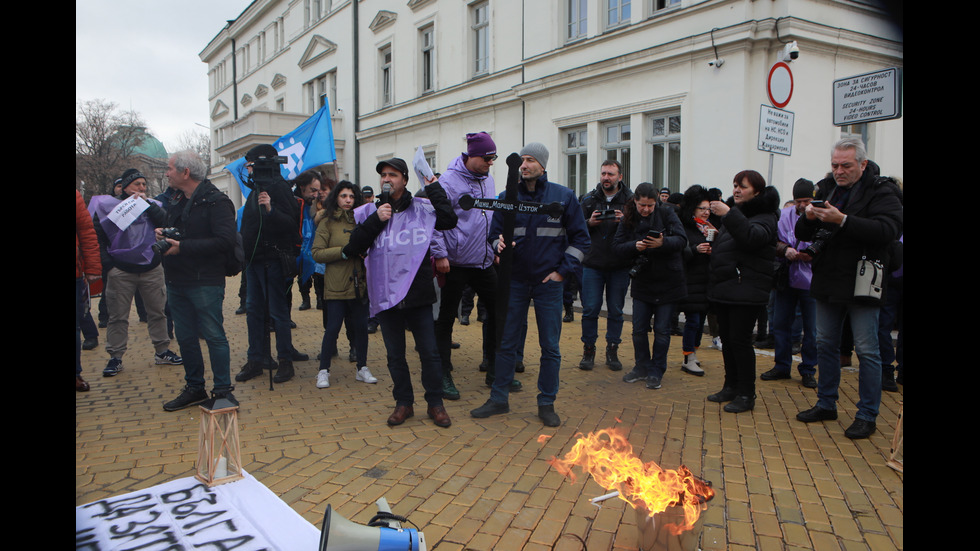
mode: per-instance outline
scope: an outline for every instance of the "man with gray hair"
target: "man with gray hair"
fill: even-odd
[[[180,151],[169,159],[166,174],[170,186],[177,191],[168,210],[168,226],[177,230],[179,237],[166,236],[158,229],[158,238],[162,241],[163,259],[171,313],[174,320],[175,333],[183,359],[186,385],[176,398],[164,404],[165,411],[176,411],[205,401],[209,397],[205,391],[204,364],[199,338],[203,338],[207,344],[213,377],[212,397],[225,397],[237,403],[231,393],[230,348],[223,327],[223,302],[225,286],[226,268],[234,254],[236,243],[236,214],[232,201],[206,178],[207,168],[198,155],[189,151]]]
[[[894,179],[879,176],[879,167],[868,159],[863,141],[846,137],[836,143],[832,151],[830,176],[818,182],[814,200],[807,206],[795,225],[795,238],[813,243],[809,249],[813,254],[810,294],[816,301],[816,336],[818,369],[817,404],[811,409],[798,413],[797,419],[805,423],[837,419],[836,405],[841,374],[840,341],[845,318],[849,317],[856,351],[859,359],[858,400],[854,422],[844,433],[850,439],[868,438],[875,431],[882,386],[881,362],[878,341],[878,320],[885,273],[890,272],[891,249],[903,230],[903,194]],[[877,283],[868,284],[875,271]]]
[[[513,247],[514,262],[511,277],[508,305],[500,304],[507,312],[501,341],[493,368],[495,375],[489,400],[482,406],[470,412],[473,417],[482,418],[509,412],[509,393],[517,362],[517,351],[522,350],[529,305],[533,301],[541,351],[537,401],[539,417],[545,426],[558,426],[562,422],[553,407],[558,389],[561,357],[559,342],[562,327],[564,279],[572,275],[581,279],[583,258],[590,246],[590,238],[581,207],[572,189],[548,181],[546,171],[549,153],[542,143],[529,143],[521,151],[521,181],[518,185],[517,196],[518,201],[548,204],[556,201],[562,205],[562,214],[556,217],[520,212],[516,214],[513,243],[503,243],[503,216],[493,216],[490,235],[498,255],[507,247]]]

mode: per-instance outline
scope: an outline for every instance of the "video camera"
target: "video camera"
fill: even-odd
[[[281,165],[288,163],[287,157],[279,155],[273,146],[259,146],[250,151],[245,157],[252,169],[245,184],[250,188],[260,193],[274,182],[282,179]]]

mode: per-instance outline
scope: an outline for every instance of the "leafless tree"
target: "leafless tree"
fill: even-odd
[[[211,147],[210,136],[207,131],[194,129],[188,130],[181,134],[178,140],[177,147],[174,151],[191,150],[197,153],[204,162],[206,167],[211,167]]]
[[[76,188],[80,189],[84,181],[84,194],[87,200],[91,195],[111,193],[114,179],[127,168],[127,160],[136,148],[142,144],[146,124],[137,112],[120,110],[115,103],[100,99],[78,102],[76,109]]]

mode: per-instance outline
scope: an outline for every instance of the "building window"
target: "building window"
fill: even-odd
[[[680,6],[681,4],[681,0],[654,0],[653,4],[653,8],[654,12],[655,12]]]
[[[421,66],[421,93],[423,94],[431,92],[435,90],[435,78],[434,74],[435,68],[435,36],[433,24],[420,30]]]
[[[652,181],[656,186],[669,188],[672,193],[680,191],[681,120],[679,114],[668,114],[651,118],[652,130],[651,138],[652,148]]]
[[[587,0],[567,0],[567,23],[566,40],[569,41],[585,38],[587,34]]]
[[[392,49],[390,44],[382,48],[379,52],[380,62],[381,106],[385,107],[393,104],[392,75]]]
[[[474,75],[486,74],[489,70],[489,2],[482,2],[475,5],[471,8],[471,31],[474,44],[473,58],[474,60]]]
[[[631,134],[630,123],[629,120],[606,123],[603,125],[604,133],[604,141],[602,145],[604,160],[614,160],[619,161],[622,166],[622,174],[624,183],[629,187],[630,161],[630,146]]]
[[[566,171],[567,177],[566,186],[573,190],[578,197],[584,194],[589,190],[588,174],[587,130],[583,128],[576,128],[565,131],[564,152],[566,159]]]
[[[329,102],[331,114],[336,111],[336,71],[331,71],[320,76],[304,85],[307,91],[308,110],[310,114],[314,113]]]
[[[607,27],[613,27],[629,23],[631,15],[631,0],[607,0]]]

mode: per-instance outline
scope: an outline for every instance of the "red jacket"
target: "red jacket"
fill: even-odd
[[[92,218],[80,193],[76,189],[76,278],[82,277],[83,274],[101,275],[101,264],[98,241],[94,228]]]

